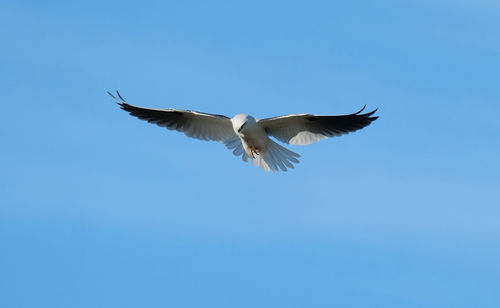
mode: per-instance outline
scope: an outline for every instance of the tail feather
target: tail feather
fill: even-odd
[[[290,168],[294,168],[293,164],[290,161],[297,163],[300,162],[293,156],[296,155],[299,157],[298,154],[295,153],[283,147],[280,147],[279,149],[282,155],[283,156],[289,158],[287,159],[283,159],[282,162],[287,166]]]
[[[252,164],[256,167],[258,167],[266,171],[270,171],[271,169],[271,167],[269,165],[261,155],[259,155],[255,157],[257,158],[253,158],[252,160]]]
[[[249,157],[244,150],[240,139],[236,136],[225,141],[226,148],[233,150],[233,154],[237,156],[242,156],[242,160],[247,162],[251,159],[253,165],[267,171],[271,171],[277,172],[280,170],[287,171],[287,168],[293,169],[295,164],[299,163],[298,159],[300,155],[280,145],[272,140],[269,140],[267,151],[258,155],[254,158]]]
[[[267,152],[257,158],[261,158],[258,166],[267,171],[272,170],[276,172],[280,169],[283,171],[287,171],[287,167],[290,168],[294,168],[293,163],[297,164],[300,161],[297,159],[300,155],[285,148],[272,140],[270,140],[268,146]]]
[[[273,158],[281,170],[286,171],[288,170],[283,162],[283,160],[284,160],[281,152],[278,148],[277,150],[273,152],[273,151],[268,152],[269,154],[273,154],[273,156],[278,156]]]
[[[279,170],[277,166],[277,159],[274,154],[275,154],[274,151],[269,151],[269,150],[264,154],[263,159],[267,164],[270,168],[272,170],[276,172]]]

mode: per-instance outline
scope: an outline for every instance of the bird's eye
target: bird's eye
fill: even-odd
[[[247,122],[245,122],[245,124],[244,122],[242,126],[241,124],[241,126],[238,130],[238,132],[240,132],[244,126],[245,126]]]

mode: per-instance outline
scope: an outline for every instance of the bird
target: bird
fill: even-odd
[[[107,93],[117,102],[121,109],[138,118],[165,128],[182,132],[189,137],[204,140],[209,140],[221,142],[237,156],[241,156],[242,160],[246,162],[251,161],[253,165],[267,171],[285,171],[294,168],[294,164],[298,164],[300,155],[288,149],[274,141],[270,137],[287,144],[296,145],[307,145],[331,137],[344,135],[361,129],[371,124],[379,116],[373,116],[378,109],[363,114],[366,105],[357,112],[351,114],[339,115],[291,114],[263,119],[259,119],[247,114],[238,114],[231,118],[221,115],[188,110],[147,108],[131,105],[116,91],[116,96],[108,91]]]

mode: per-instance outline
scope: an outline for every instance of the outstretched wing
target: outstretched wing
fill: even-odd
[[[183,132],[186,136],[203,140],[211,140],[224,142],[235,135],[230,119],[226,116],[203,113],[194,111],[170,109],[155,109],[139,107],[128,104],[117,91],[118,99],[108,91],[108,94],[114,98],[123,110],[127,111],[130,115],[168,129]]]
[[[300,145],[306,145],[330,137],[343,135],[364,128],[379,117],[373,116],[377,109],[361,115],[366,106],[356,113],[345,115],[327,116],[306,114],[294,114],[259,120],[258,124],[262,126],[269,135],[273,136],[279,140],[286,143]]]

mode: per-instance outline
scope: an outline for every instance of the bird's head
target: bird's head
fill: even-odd
[[[256,121],[252,116],[245,114],[239,114],[235,116],[231,119],[234,131],[237,133],[244,133],[247,129],[252,127],[255,125]]]

